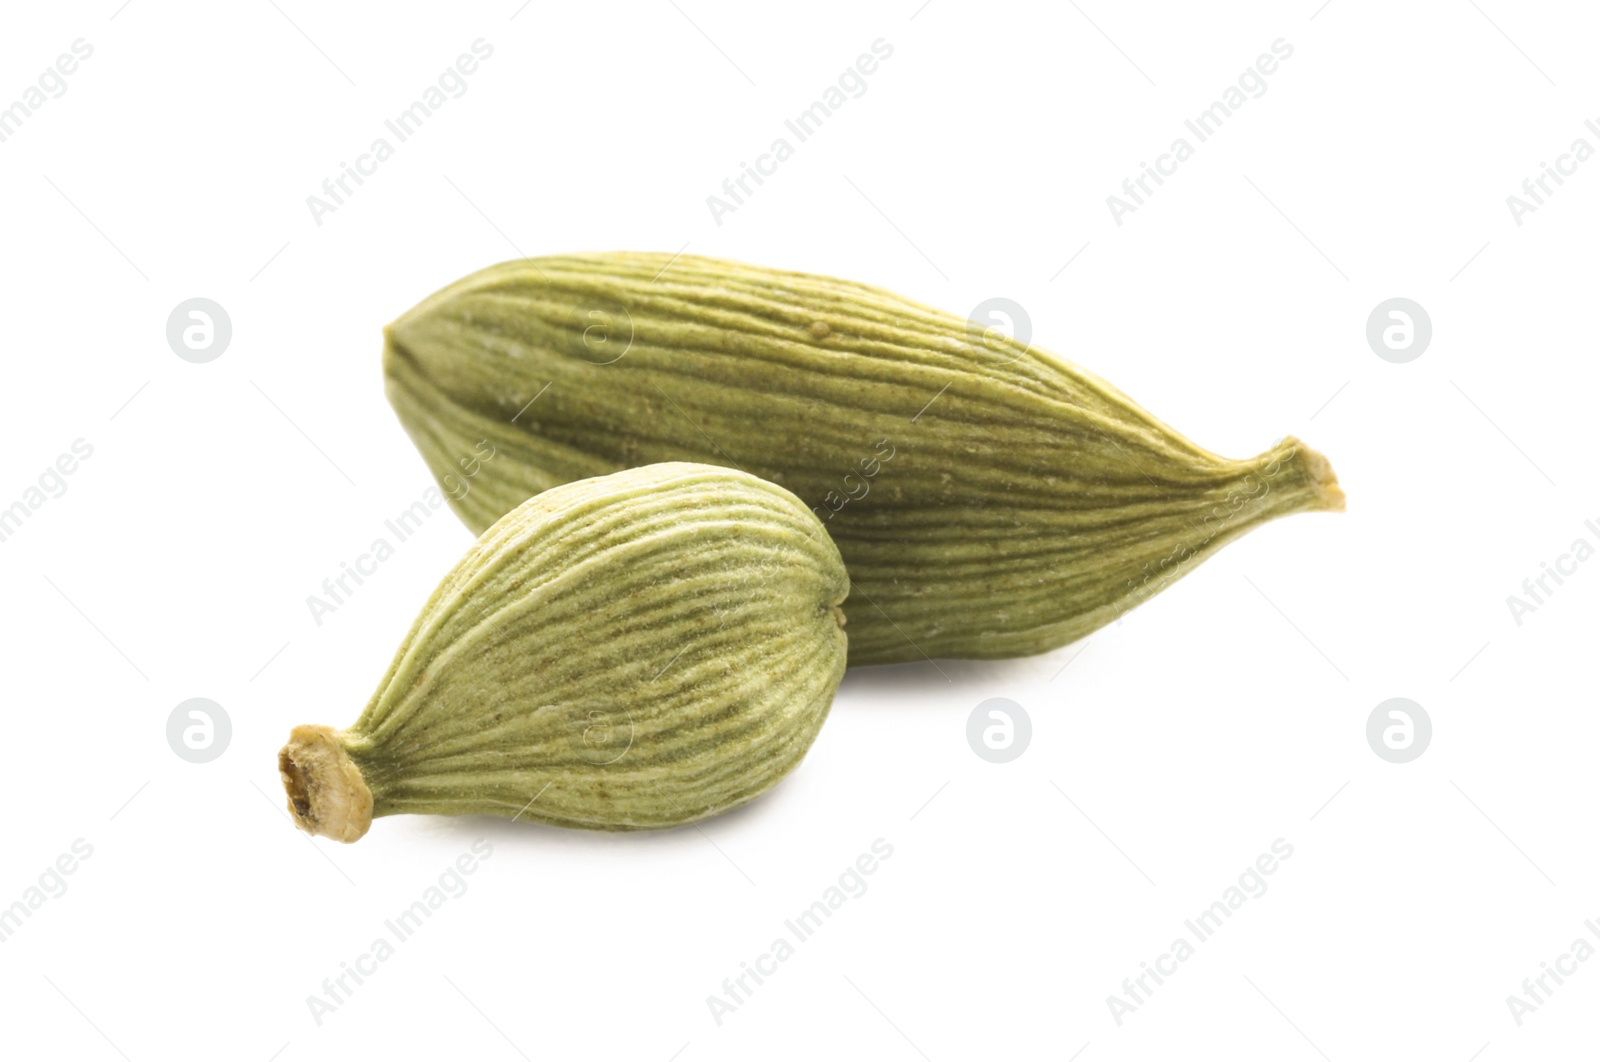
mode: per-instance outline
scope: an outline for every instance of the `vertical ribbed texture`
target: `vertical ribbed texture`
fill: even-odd
[[[1269,519],[1299,511],[1343,508],[1328,463],[1292,439],[1250,461],[1226,460],[1194,445],[1089,373],[1001,336],[979,337],[968,322],[860,284],[694,257],[619,253],[520,260],[483,270],[432,296],[388,328],[384,362],[389,398],[435,475],[445,480],[483,439],[497,448],[454,507],[477,530],[531,495],[568,481],[655,461],[692,460],[737,467],[789,488],[824,521],[851,572],[851,664],[913,660],[928,656],[1003,657],[1043,651],[1080,637],[1137,604],[1231,539]]]
[[[342,740],[373,795],[374,813],[491,813],[576,827],[630,829],[672,826],[718,813],[760,795],[800,761],[825,718],[845,666],[846,638],[837,614],[849,586],[838,552],[815,518],[787,491],[737,471],[694,464],[659,464],[546,491],[494,524],[440,585],[416,621],[369,705]]]

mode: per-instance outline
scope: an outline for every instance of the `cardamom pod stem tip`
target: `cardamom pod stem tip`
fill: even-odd
[[[1309,447],[1293,436],[1287,436],[1282,445],[1291,448],[1311,482],[1318,503],[1314,509],[1331,512],[1343,512],[1346,508],[1346,498],[1329,461],[1322,453]]]
[[[288,798],[288,808],[296,826],[314,836],[325,836],[344,843],[355,842],[367,832],[373,816],[373,796],[359,769],[346,752],[340,732],[323,725],[299,725],[291,731],[290,740],[279,753],[279,770]]]

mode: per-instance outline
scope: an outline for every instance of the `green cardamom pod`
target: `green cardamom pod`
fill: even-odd
[[[852,581],[851,665],[943,657],[997,658],[1043,652],[1079,638],[1141,603],[1229,541],[1273,518],[1301,511],[1342,509],[1345,501],[1326,458],[1291,438],[1251,460],[1227,460],[1198,447],[1091,374],[1013,338],[885,292],[850,282],[689,256],[613,253],[517,260],[475,273],[427,299],[386,329],[386,391],[402,423],[466,524],[480,530],[531,495],[569,481],[656,461],[691,460],[736,467],[789,488],[817,513],[840,548]],[[471,455],[483,439],[499,456],[480,464]]]
[[[745,803],[771,787],[799,762],[820,730],[845,667],[844,599],[849,585],[839,553],[817,519],[787,490],[726,467],[667,462],[543,491],[495,523],[446,577],[421,612],[364,712],[349,729],[296,726],[278,759],[292,817],[303,830],[349,843],[364,835],[373,817],[403,813],[500,815],[571,827],[613,830],[660,828],[693,822]]]

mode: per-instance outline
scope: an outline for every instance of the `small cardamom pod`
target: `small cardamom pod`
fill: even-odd
[[[502,815],[564,826],[611,830],[660,828],[693,822],[747,802],[771,787],[801,760],[825,719],[845,667],[846,641],[840,608],[849,586],[839,553],[815,517],[790,492],[739,471],[669,462],[545,490],[494,524],[434,591],[359,720],[343,731],[312,725],[295,727],[278,760],[293,819],[303,830],[349,843],[364,835],[374,817],[401,813]]]
[[[482,270],[434,294],[386,329],[386,391],[403,425],[469,527],[481,529],[529,496],[572,480],[657,461],[690,460],[737,467],[787,487],[812,508],[839,546],[852,580],[851,665],[945,656],[989,658],[1040,653],[1081,637],[1136,606],[1230,541],[1270,519],[1302,511],[1343,509],[1344,499],[1326,459],[1292,438],[1249,460],[1224,459],[1193,444],[1098,378],[1018,340],[880,290],[839,280],[689,256],[613,253],[517,260]],[[483,438],[500,456],[463,479],[460,460]]]

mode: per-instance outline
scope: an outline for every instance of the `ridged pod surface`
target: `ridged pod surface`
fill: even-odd
[[[316,725],[295,728],[278,761],[293,818],[304,830],[349,842],[364,835],[372,817],[404,813],[501,815],[572,827],[621,830],[669,827],[715,815],[762,794],[800,761],[822,725],[845,667],[846,640],[840,608],[849,586],[839,553],[815,517],[789,491],[733,469],[666,462],[544,491],[493,524],[432,594],[360,719],[343,732]]]
[[[661,460],[695,460],[737,467],[789,488],[823,520],[852,576],[851,665],[945,656],[987,658],[1024,655],[1059,647],[1118,617],[1248,529],[1290,512],[1343,509],[1344,500],[1327,460],[1291,438],[1255,458],[1229,461],[1194,445],[1101,380],[1034,347],[883,291],[850,282],[689,256],[609,253],[518,260],[488,268],[439,291],[387,328],[384,359],[387,393],[402,423],[467,525],[480,530],[529,496],[573,480]]]

